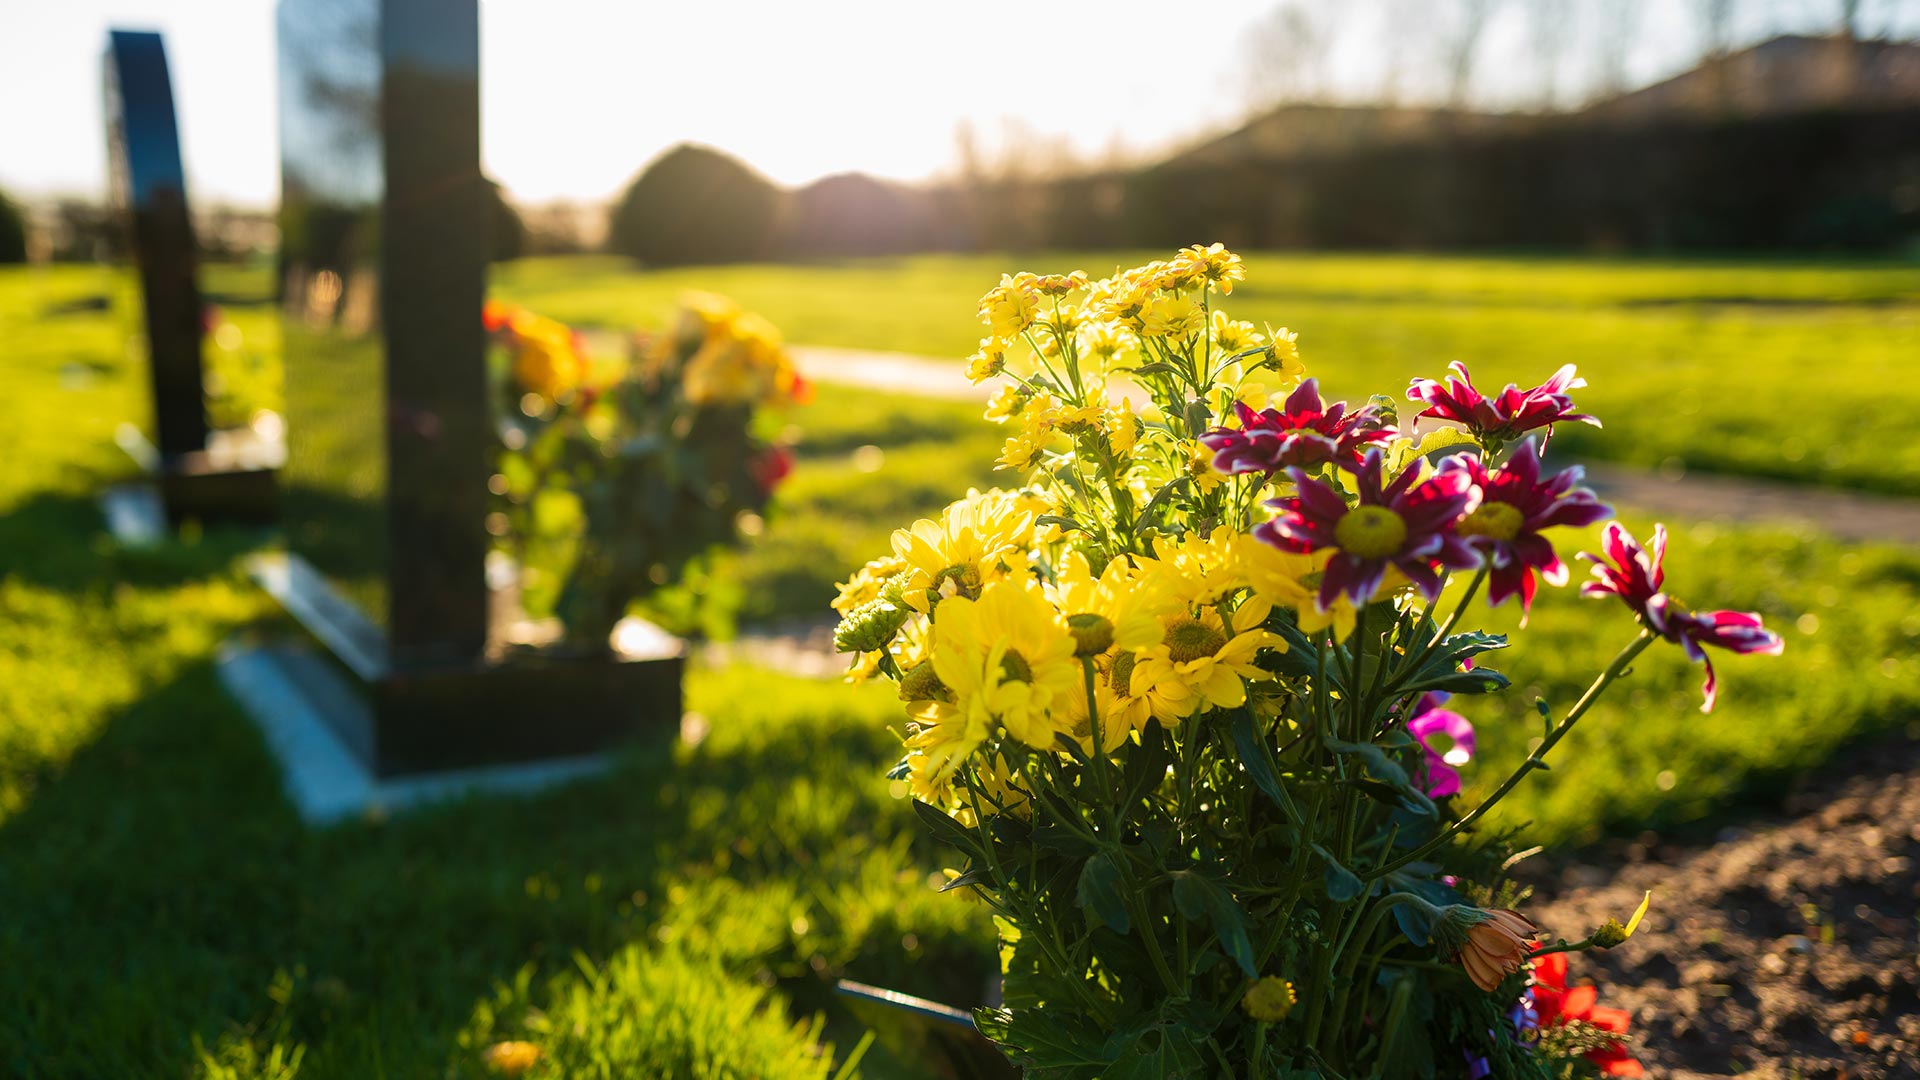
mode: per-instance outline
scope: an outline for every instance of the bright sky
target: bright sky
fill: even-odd
[[[1084,155],[1117,145],[1145,151],[1233,123],[1245,111],[1245,31],[1274,0],[1215,0],[1170,6],[1161,0],[1046,0],[1036,3],[929,0],[707,0],[693,4],[631,0],[482,0],[483,152],[487,169],[519,200],[603,199],[617,192],[649,158],[679,141],[701,141],[727,150],[790,185],[847,169],[912,180],[951,168],[956,159],[955,125],[968,120],[991,145],[1014,119],[1034,134],[1066,137]],[[0,0],[0,186],[26,196],[104,191],[105,153],[101,124],[100,59],[108,27],[161,29],[170,55],[191,189],[197,201],[270,206],[278,196],[272,0]],[[1325,66],[1336,93],[1362,97],[1381,83],[1381,51],[1370,46],[1397,0],[1343,0],[1353,22]],[[1697,39],[1683,0],[1651,0],[1628,64],[1637,81],[1686,67]],[[1476,89],[1484,101],[1514,100],[1533,86],[1525,22],[1510,5],[1487,31]],[[1578,6],[1622,0],[1573,0]]]

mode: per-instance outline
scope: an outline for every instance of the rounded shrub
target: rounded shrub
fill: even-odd
[[[614,210],[609,231],[609,248],[647,263],[659,265],[737,261],[763,256],[771,246],[781,209],[782,193],[777,186],[736,159],[709,148],[681,144],[654,161],[632,183]]]

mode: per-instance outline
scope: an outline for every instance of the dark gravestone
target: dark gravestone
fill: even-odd
[[[481,317],[488,250],[489,192],[479,167],[478,24],[476,0],[285,0],[279,10],[284,335],[289,456],[285,472],[287,557],[261,564],[260,580],[364,685],[366,710],[335,710],[328,722],[373,771],[381,776],[592,753],[644,727],[678,729],[680,646],[663,635],[624,655],[564,657],[504,645],[511,608],[488,588],[487,485],[497,450]]]
[[[104,68],[110,169],[114,200],[126,220],[139,279],[154,415],[153,447],[129,448],[154,473],[169,524],[192,518],[266,523],[275,517],[274,463],[283,453],[277,444],[253,431],[209,432],[203,374],[203,304],[197,281],[198,253],[189,211],[172,90],[164,46],[158,33],[111,30]]]

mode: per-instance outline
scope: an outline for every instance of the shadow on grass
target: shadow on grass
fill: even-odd
[[[964,1003],[977,997],[992,957],[977,933],[925,924],[915,913],[935,856],[916,842],[911,817],[876,784],[847,784],[847,775],[876,776],[888,749],[885,733],[802,722],[708,748],[644,747],[627,755],[613,774],[533,798],[478,800],[320,831],[303,828],[280,795],[275,764],[203,662],[112,720],[0,830],[0,1074],[180,1077],[195,1064],[194,1039],[306,1045],[305,1077],[446,1074],[477,1003],[530,964],[540,978],[571,969],[575,953],[601,961],[630,942],[667,943],[719,959],[743,977],[777,981],[800,1012],[829,1011],[828,1035],[847,1048],[860,1034],[831,996],[831,979],[844,972]]]
[[[254,527],[193,527],[148,548],[121,545],[106,531],[99,502],[94,498],[66,495],[38,494],[0,515],[0,576],[67,593],[109,590],[119,584],[147,587],[165,587],[221,574],[241,555],[260,546],[266,533]]]

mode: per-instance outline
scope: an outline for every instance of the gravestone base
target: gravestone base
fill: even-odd
[[[126,545],[152,545],[191,519],[207,524],[274,525],[279,513],[277,466],[285,457],[284,443],[247,432],[216,432],[207,449],[164,459],[138,429],[128,424],[116,432],[116,442],[146,474],[143,480],[110,488],[100,499],[110,533]]]
[[[477,768],[536,768],[541,763],[589,758],[649,734],[670,738],[680,732],[685,646],[662,631],[626,635],[627,651],[599,656],[559,656],[527,651],[498,650],[469,663],[392,670],[385,664],[382,632],[295,554],[256,556],[249,572],[334,659],[291,664],[277,651],[281,683],[299,690],[300,708],[316,716],[333,741],[369,775],[383,782]]]
[[[528,794],[606,772],[613,758],[607,753],[547,759],[533,762],[474,767],[401,777],[380,777],[337,736],[334,726],[344,717],[370,722],[368,703],[349,677],[311,650],[292,645],[253,645],[230,642],[222,648],[216,665],[219,679],[257,725],[281,768],[285,793],[303,821],[316,826],[352,820],[372,820],[420,806],[480,794]]]

